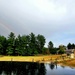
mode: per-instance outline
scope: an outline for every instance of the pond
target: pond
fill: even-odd
[[[0,62],[0,75],[75,75],[75,68],[73,68],[65,66],[61,66],[56,64],[57,65],[51,64],[53,65],[49,64],[44,64],[42,63],[38,64],[40,63],[36,63],[22,62]]]

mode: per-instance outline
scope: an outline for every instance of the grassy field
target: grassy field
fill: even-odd
[[[57,59],[55,58],[60,58],[62,56],[60,55],[41,55],[39,56],[0,56],[0,61],[13,61],[26,62],[27,61],[28,62],[32,62],[32,61],[36,62],[41,61],[48,61],[52,59],[53,60]]]

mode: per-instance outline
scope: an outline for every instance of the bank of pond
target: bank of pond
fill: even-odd
[[[75,68],[74,68],[67,66],[63,66],[58,64],[46,63],[42,63],[28,62],[0,62],[0,75],[75,75]]]

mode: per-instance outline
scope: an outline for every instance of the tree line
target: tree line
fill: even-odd
[[[5,36],[0,36],[0,54],[5,55],[30,55],[39,54],[43,53],[43,49],[45,42],[45,37],[44,36],[39,34],[36,36],[34,36],[36,35],[32,33],[28,35],[21,35],[23,36],[19,35],[16,37],[15,38],[15,34],[12,32],[11,32],[8,37],[9,38],[3,37]]]
[[[75,49],[75,44],[73,43],[71,44],[70,42],[67,46],[68,49]]]
[[[29,35],[21,35],[23,36],[19,35],[16,37],[14,33],[12,32],[8,35],[7,39],[5,36],[1,36],[0,34],[0,55],[20,55],[25,56],[30,55],[45,54],[61,54],[65,53],[66,47],[66,46],[62,45],[61,44],[58,48],[54,47],[54,45],[52,41],[49,41],[47,49],[46,47],[44,47],[46,40],[44,36],[39,34],[38,34],[36,37],[34,33],[30,33]],[[75,44],[73,44],[69,43],[67,46],[67,48],[70,49],[75,49]]]

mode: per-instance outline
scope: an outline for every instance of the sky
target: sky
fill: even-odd
[[[0,35],[8,36],[11,33],[9,32],[14,32],[17,37],[18,34],[22,35],[26,34],[26,35],[31,33],[32,32],[37,36],[39,34],[43,35],[44,36],[46,40],[46,45],[45,43],[46,48],[48,46],[48,42],[51,41],[53,42],[54,46],[54,47],[58,47],[60,44],[61,46],[61,44],[66,46],[69,42],[71,43],[75,43],[75,0],[0,0]]]

